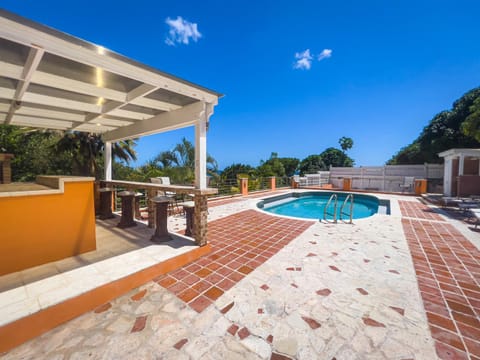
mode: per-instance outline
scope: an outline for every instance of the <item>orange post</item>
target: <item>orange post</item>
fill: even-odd
[[[416,195],[420,195],[426,193],[427,191],[427,180],[425,179],[416,179],[415,182],[415,193]]]
[[[276,177],[274,176],[270,178],[270,189],[273,191],[277,190],[276,189]]]
[[[240,182],[241,194],[243,196],[247,196],[248,194],[248,178],[240,178]]]
[[[352,183],[352,179],[350,178],[343,178],[343,190],[348,191],[352,190],[351,189]]]

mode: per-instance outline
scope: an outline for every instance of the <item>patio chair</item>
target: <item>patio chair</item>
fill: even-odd
[[[176,194],[175,192],[163,191],[158,191],[156,195],[169,197],[172,201],[169,204],[170,209],[172,214],[174,214],[176,209],[177,211],[179,207],[178,204]],[[150,178],[150,181],[155,184],[171,185],[169,177],[153,177],[155,178]]]
[[[403,193],[406,189],[407,190],[410,192],[414,189],[413,188],[415,178],[413,177],[404,177],[404,183],[399,185]]]

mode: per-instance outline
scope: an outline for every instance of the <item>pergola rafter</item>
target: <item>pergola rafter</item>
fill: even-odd
[[[106,143],[106,154],[110,154],[111,142],[192,126],[196,127],[196,160],[197,187],[206,187],[206,180],[201,178],[206,176],[205,162],[206,156],[206,134],[209,118],[222,95],[137,62],[99,46],[26,19],[0,9],[0,123],[38,128],[54,129],[68,131],[73,130],[101,134]],[[111,162],[107,160],[106,179],[111,178]]]

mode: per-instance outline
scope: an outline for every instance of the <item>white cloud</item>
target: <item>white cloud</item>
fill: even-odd
[[[164,42],[168,45],[173,46],[177,43],[188,45],[190,40],[192,40],[195,42],[203,36],[198,30],[197,23],[192,23],[179,16],[175,19],[167,18],[165,22],[170,28],[167,36]]]
[[[295,58],[296,60],[294,66],[295,69],[309,70],[311,67],[312,60],[313,58],[310,53],[310,49],[306,49],[304,52],[296,53],[295,54]]]
[[[320,61],[327,58],[330,58],[332,54],[332,50],[330,49],[323,49],[321,53],[318,56],[318,61]]]

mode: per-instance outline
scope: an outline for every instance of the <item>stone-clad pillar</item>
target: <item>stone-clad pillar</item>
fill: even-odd
[[[195,195],[194,200],[195,204],[194,217],[194,231],[193,236],[197,245],[201,246],[205,246],[207,243],[207,224],[208,210],[207,195]]]

